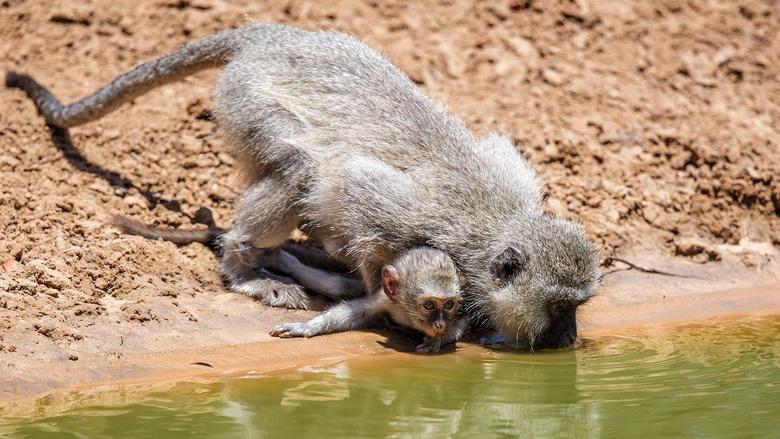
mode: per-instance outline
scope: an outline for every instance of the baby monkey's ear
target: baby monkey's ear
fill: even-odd
[[[397,270],[394,266],[390,265],[385,265],[382,270],[382,284],[384,292],[388,297],[392,301],[398,301],[398,291],[399,275]]]

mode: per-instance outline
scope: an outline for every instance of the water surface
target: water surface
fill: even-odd
[[[472,348],[440,356],[393,354],[341,363],[330,367],[300,369],[266,376],[253,376],[210,383],[187,383],[140,395],[121,389],[106,395],[105,400],[36,419],[0,418],[0,436],[27,438],[50,437],[102,438],[201,437],[288,437],[299,438],[342,437],[655,437],[780,437],[780,317],[718,322],[682,327],[664,327],[587,340],[576,350],[528,353],[495,352]],[[52,413],[42,401],[40,413]]]

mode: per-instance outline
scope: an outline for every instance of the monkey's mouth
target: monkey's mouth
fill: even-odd
[[[573,311],[570,316],[564,316],[555,321],[548,330],[542,333],[534,347],[540,349],[557,349],[566,348],[574,345],[577,338],[577,332],[576,321]]]
[[[480,338],[480,344],[493,348],[502,349],[530,350],[533,351],[539,350],[568,348],[575,345],[577,338],[577,331],[575,314],[573,310],[571,313],[562,316],[551,324],[548,328],[537,335],[533,336],[518,331],[519,334],[524,334],[517,337],[507,337],[506,332],[511,333],[512,331],[505,331]]]

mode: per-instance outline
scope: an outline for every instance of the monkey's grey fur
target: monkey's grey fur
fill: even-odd
[[[259,24],[198,40],[169,55],[133,69],[85,100],[65,107],[29,77],[9,73],[7,84],[23,88],[34,100],[50,125],[73,126],[99,118],[128,100],[156,86],[207,67],[226,63],[214,93],[215,116],[238,158],[248,189],[243,193],[233,227],[220,238],[224,253],[220,266],[232,289],[255,296],[264,296],[245,248],[276,248],[302,223],[335,257],[359,269],[369,292],[377,288],[380,269],[405,249],[425,244],[447,251],[466,278],[464,292],[473,321],[491,325],[513,344],[559,347],[571,344],[576,336],[575,309],[594,294],[598,277],[597,253],[578,224],[542,213],[540,181],[509,139],[494,133],[478,140],[459,121],[429,99],[394,66],[359,40],[337,32],[310,32],[277,24]],[[306,307],[303,291],[269,303],[291,307]]]
[[[403,252],[391,263],[398,275],[397,300],[391,300],[380,288],[365,297],[340,303],[305,323],[285,323],[276,327],[270,334],[279,337],[307,337],[364,328],[375,322],[379,317],[388,316],[397,324],[417,330],[425,335],[425,341],[416,348],[418,352],[438,352],[442,346],[452,343],[458,340],[466,329],[468,320],[458,309],[461,297],[460,290],[460,278],[452,260],[447,254],[439,250],[426,247],[416,247]],[[435,329],[419,304],[428,297],[434,297],[450,300],[456,303],[443,328]],[[282,251],[281,258],[292,260],[296,259]]]

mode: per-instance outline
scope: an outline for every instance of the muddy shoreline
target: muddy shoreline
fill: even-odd
[[[193,347],[198,334],[176,348],[160,349],[170,341],[159,338],[144,351],[129,352],[116,360],[93,354],[84,355],[76,362],[64,359],[45,365],[26,364],[25,370],[0,382],[0,405],[6,405],[9,410],[21,403],[36,400],[46,404],[70,394],[88,393],[133,386],[156,386],[183,381],[220,379],[249,373],[260,374],[311,365],[326,365],[350,359],[386,355],[414,355],[415,341],[405,336],[382,330],[353,332],[306,339],[281,340],[268,337],[265,332],[279,322],[301,319],[312,312],[287,311],[280,313],[263,315],[263,322],[250,330],[258,341],[250,342],[230,342]],[[780,288],[772,275],[754,278],[749,282],[745,277],[734,287],[717,289],[725,283],[719,279],[706,279],[707,272],[686,270],[685,265],[673,265],[678,272],[697,277],[675,278],[627,271],[607,280],[599,295],[585,307],[579,316],[580,338],[585,340],[662,325],[673,326],[727,318],[739,319],[748,316],[780,315]],[[459,343],[457,350],[469,352],[485,350],[472,339]],[[741,269],[731,269],[730,276],[739,276]],[[261,305],[256,305],[261,312],[268,311]],[[43,383],[35,378],[47,377]]]

